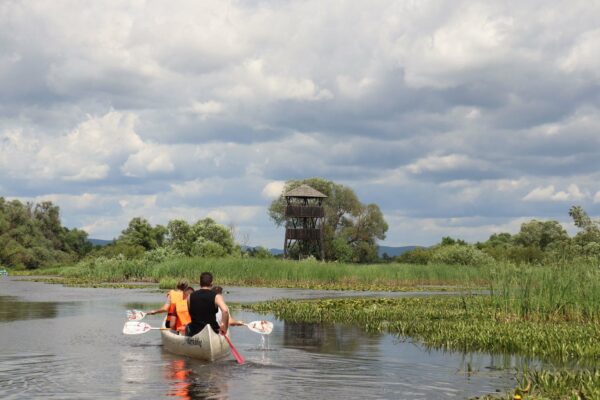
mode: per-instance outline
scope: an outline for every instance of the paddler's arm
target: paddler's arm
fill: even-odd
[[[215,298],[215,305],[221,310],[222,314],[222,320],[221,329],[224,334],[226,334],[229,326],[229,311],[228,307],[225,302],[223,296],[219,294],[217,294]]]
[[[167,294],[167,301],[161,308],[149,311],[147,314],[151,315],[168,312],[168,310],[170,306],[170,294]]]

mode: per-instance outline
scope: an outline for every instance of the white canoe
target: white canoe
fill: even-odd
[[[162,343],[165,349],[170,352],[175,354],[188,356],[192,358],[208,361],[214,361],[226,357],[230,352],[230,348],[227,342],[223,336],[214,332],[214,331],[208,324],[204,329],[194,336],[190,337],[178,334],[170,330],[161,330]]]

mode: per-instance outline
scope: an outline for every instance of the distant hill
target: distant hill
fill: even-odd
[[[382,257],[384,253],[388,253],[386,254],[391,257],[395,257],[409,251],[410,251],[423,246],[402,246],[398,247],[388,246],[379,246],[378,249],[378,253],[379,257]]]
[[[89,238],[88,237],[88,242],[95,246],[105,246],[113,242],[112,241],[112,240],[97,239]]]

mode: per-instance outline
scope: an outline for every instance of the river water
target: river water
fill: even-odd
[[[122,335],[126,308],[147,309],[159,307],[165,298],[163,293],[148,289],[105,289],[75,288],[25,281],[11,278],[0,278],[0,399],[156,399],[168,397],[190,399],[462,399],[514,388],[514,369],[526,361],[504,355],[468,354],[430,350],[414,342],[383,334],[368,334],[357,327],[338,325],[299,324],[278,320],[272,316],[236,311],[233,317],[247,321],[267,319],[274,323],[273,333],[265,338],[243,327],[232,327],[231,340],[246,359],[246,364],[238,365],[232,357],[216,363],[206,363],[168,353],[162,348],[159,331],[133,336]],[[359,294],[348,292],[246,288],[227,288],[227,302],[252,302],[284,297],[294,298],[338,297]],[[145,322],[160,326],[161,316],[147,316]],[[359,293],[373,296],[379,293]]]

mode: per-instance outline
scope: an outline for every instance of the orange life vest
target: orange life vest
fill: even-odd
[[[187,299],[182,299],[176,303],[176,310],[177,318],[175,328],[175,330],[179,330],[179,328],[185,326],[191,322],[191,317],[188,311]]]
[[[176,315],[175,310],[175,304],[183,299],[183,292],[179,290],[170,290],[169,293],[170,301],[170,305],[168,311],[168,316],[174,316]]]

